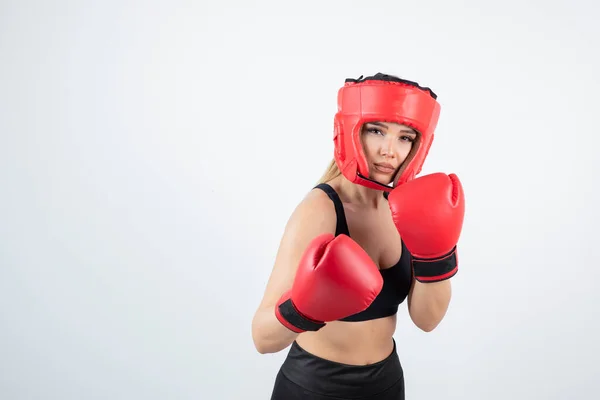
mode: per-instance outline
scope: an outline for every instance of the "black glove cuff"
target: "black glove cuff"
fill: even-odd
[[[412,258],[412,263],[415,279],[420,282],[424,283],[428,283],[442,281],[451,278],[458,272],[457,248],[456,246],[448,253],[440,257],[434,259],[430,259],[415,257]]]
[[[326,325],[326,324],[308,319],[301,314],[295,307],[290,299],[287,300],[278,305],[279,313],[289,324],[297,328],[302,331],[317,331]]]

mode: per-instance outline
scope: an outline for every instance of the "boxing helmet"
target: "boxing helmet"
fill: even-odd
[[[338,109],[334,119],[334,159],[342,174],[351,182],[375,189],[390,191],[396,186],[411,180],[420,172],[434,137],[434,132],[439,118],[440,108],[436,95],[432,90],[417,83],[381,73],[375,75],[356,79],[347,78],[343,87],[339,89],[337,100]],[[417,132],[417,137],[407,158],[401,165],[394,178],[391,186],[370,179],[368,166],[361,142],[361,131],[364,123],[375,122],[393,122],[409,126]]]

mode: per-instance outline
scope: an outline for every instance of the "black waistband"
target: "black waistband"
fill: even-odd
[[[314,393],[322,395],[335,395],[347,398],[358,398],[374,395],[387,389],[403,378],[403,372],[399,358],[397,354],[395,340],[392,353],[382,361],[367,365],[349,365],[335,362],[321,358],[304,350],[294,341],[281,368],[282,373],[290,380],[300,386]]]

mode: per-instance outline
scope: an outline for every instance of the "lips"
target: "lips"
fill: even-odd
[[[375,163],[374,166],[377,171],[387,174],[390,174],[395,172],[395,168],[389,164],[381,164]]]

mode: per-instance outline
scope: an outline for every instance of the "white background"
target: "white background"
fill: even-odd
[[[437,135],[423,172],[456,172],[466,190],[467,212],[460,248],[460,272],[453,280],[454,295],[447,317],[435,332],[425,334],[412,325],[403,304],[395,337],[406,377],[407,399],[596,399],[599,349],[598,235],[600,194],[598,174],[599,6],[593,1],[324,1],[320,2],[112,1],[12,1],[0,4],[0,399],[45,399],[268,399],[277,370],[286,352],[260,356],[253,347],[249,325],[268,278],[283,228],[291,211],[322,174],[332,155],[332,130],[337,90],[345,78],[382,72],[396,74],[434,88],[443,107]]]

